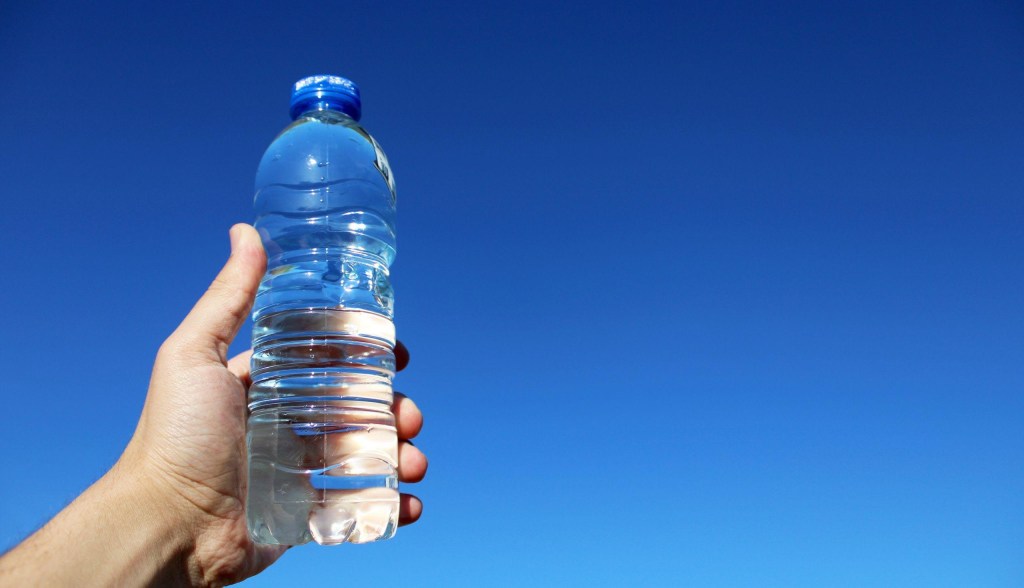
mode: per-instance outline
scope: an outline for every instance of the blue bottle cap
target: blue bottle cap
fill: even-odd
[[[291,96],[290,109],[291,118],[295,120],[305,112],[314,108],[328,108],[341,111],[358,121],[361,115],[361,102],[359,90],[355,83],[343,77],[330,75],[316,75],[304,78],[295,83]]]

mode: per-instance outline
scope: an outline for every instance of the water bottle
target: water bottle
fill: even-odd
[[[388,161],[379,144],[359,125],[361,102],[357,86],[343,77],[319,75],[295,83],[290,106],[291,123],[271,142],[258,167],[255,190],[256,222],[269,262],[253,309],[253,349],[247,433],[248,465],[247,523],[252,537],[257,543],[295,545],[314,540],[319,544],[361,543],[393,537],[398,521],[397,440],[390,385],[395,372],[393,302],[388,270],[395,257],[395,185]]]

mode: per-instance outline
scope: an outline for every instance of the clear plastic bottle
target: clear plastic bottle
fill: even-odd
[[[294,545],[314,540],[321,544],[360,543],[393,537],[398,521],[397,441],[394,417],[391,411],[395,337],[389,267],[395,256],[395,185],[388,162],[378,143],[358,124],[362,109],[358,89],[351,81],[335,76],[313,76],[296,82],[291,101],[292,122],[273,141],[262,158],[256,177],[255,222],[268,256],[268,266],[253,308],[252,384],[249,391],[247,520],[251,535],[259,543]]]

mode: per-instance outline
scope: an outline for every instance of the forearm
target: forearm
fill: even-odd
[[[125,586],[189,584],[188,557],[190,551],[185,530],[173,527],[171,513],[161,512],[159,502],[146,489],[145,481],[136,479],[123,467],[115,466],[45,526],[0,559],[0,584],[7,586]]]

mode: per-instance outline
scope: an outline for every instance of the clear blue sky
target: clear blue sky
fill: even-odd
[[[250,219],[253,177],[260,154],[287,121],[289,86],[302,75],[330,72],[352,77],[363,89],[365,124],[384,146],[396,172],[399,198],[399,256],[394,268],[399,335],[412,350],[412,362],[396,381],[427,413],[419,446],[431,457],[431,471],[416,491],[426,503],[422,521],[387,543],[363,547],[297,548],[248,586],[440,585],[940,586],[1021,586],[1024,579],[1024,10],[1014,1],[953,3],[729,3],[325,3],[4,3],[0,10],[0,224],[4,418],[0,433],[0,548],[9,547],[48,519],[114,462],[135,427],[154,353],[224,262],[229,225]]]

